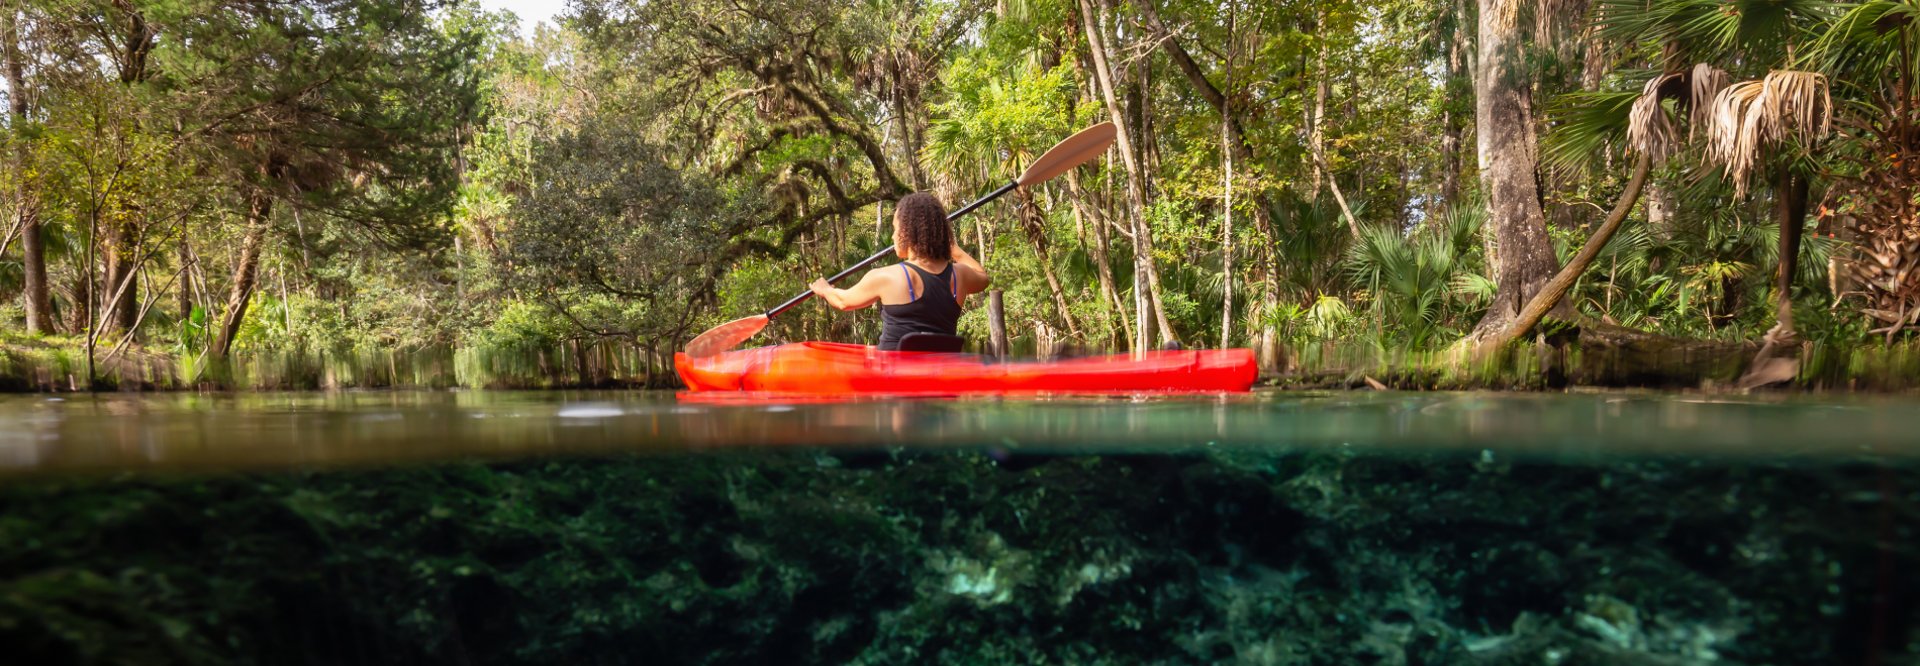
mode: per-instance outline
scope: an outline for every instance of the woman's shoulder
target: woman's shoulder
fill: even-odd
[[[902,264],[894,264],[871,269],[861,280],[870,281],[881,284],[892,284],[900,282],[904,278]]]

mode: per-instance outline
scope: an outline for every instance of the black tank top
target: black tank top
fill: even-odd
[[[931,273],[911,263],[901,263],[900,267],[920,274],[922,289],[915,293],[910,276],[908,282],[911,300],[907,303],[891,305],[880,304],[883,326],[878,347],[882,350],[891,351],[898,350],[902,338],[907,334],[920,332],[953,335],[957,334],[957,323],[961,313],[953,280],[954,269],[951,263],[939,274]]]

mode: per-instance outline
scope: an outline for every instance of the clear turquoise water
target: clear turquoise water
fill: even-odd
[[[13,396],[0,398],[0,653],[5,663],[302,664],[1920,664],[1920,401],[1902,397],[1591,394],[1280,393],[1185,399],[940,400],[773,404],[690,402],[664,392],[414,392]]]

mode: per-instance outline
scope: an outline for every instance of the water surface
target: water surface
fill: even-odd
[[[1282,392],[1191,398],[1008,400],[995,399],[819,402],[691,401],[669,392],[374,391],[213,394],[120,394],[0,397],[0,475],[88,471],[250,469],[640,452],[659,453],[746,447],[870,447],[979,448],[1070,454],[1217,449],[1273,450],[1343,448],[1567,457],[1624,456],[1717,457],[1908,458],[1920,453],[1920,402],[1886,397],[1714,396],[1609,393],[1589,394]]]

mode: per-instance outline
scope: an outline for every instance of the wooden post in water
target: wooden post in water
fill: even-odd
[[[1002,291],[998,289],[988,291],[988,313],[990,333],[989,352],[996,360],[1004,361],[1007,354],[1007,338],[1002,295]]]

